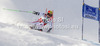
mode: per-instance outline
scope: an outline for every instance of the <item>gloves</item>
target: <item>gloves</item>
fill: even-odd
[[[33,10],[33,14],[38,15],[41,13],[34,11]]]
[[[50,29],[46,32],[50,32],[52,28],[48,28]]]

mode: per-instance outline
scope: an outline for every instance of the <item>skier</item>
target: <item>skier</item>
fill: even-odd
[[[48,24],[49,24],[49,28],[47,32],[49,32],[53,29],[52,28],[53,16],[52,18],[53,14],[53,12],[49,10],[47,13],[47,14],[34,11],[33,10],[33,14],[40,16],[41,16],[37,21],[31,22],[35,25],[29,27],[32,29],[34,29],[39,31],[43,31],[42,27],[43,27]]]

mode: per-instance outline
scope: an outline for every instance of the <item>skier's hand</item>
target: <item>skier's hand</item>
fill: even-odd
[[[33,14],[38,15],[41,13],[34,11],[33,10]]]

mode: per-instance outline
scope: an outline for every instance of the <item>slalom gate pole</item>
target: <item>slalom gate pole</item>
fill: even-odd
[[[84,8],[84,0],[83,0],[83,4],[82,13],[82,41],[84,37],[84,16],[83,18],[84,12],[83,14],[84,10],[83,12]]]

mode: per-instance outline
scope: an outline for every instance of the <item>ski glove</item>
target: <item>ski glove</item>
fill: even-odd
[[[46,32],[50,32],[52,29],[53,28],[48,28],[50,29]]]
[[[33,10],[33,14],[38,15],[41,13],[34,11]]]

